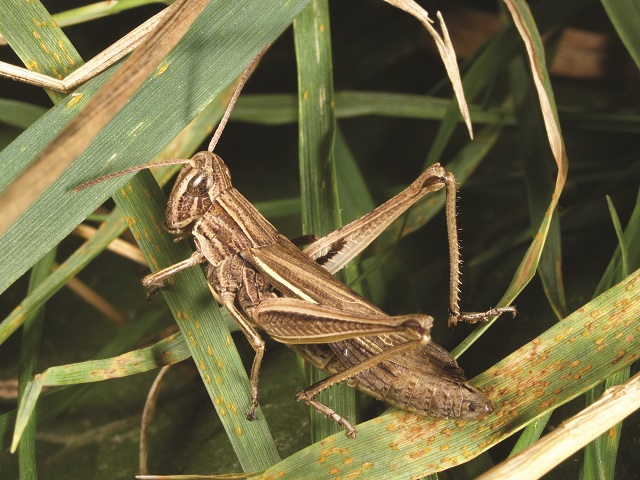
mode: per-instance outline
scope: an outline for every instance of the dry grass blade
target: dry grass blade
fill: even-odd
[[[121,108],[158,64],[179,41],[208,2],[204,0],[178,0],[169,8],[173,9],[164,17],[150,36],[132,55],[86,106],[81,114],[69,123],[54,140],[10,186],[0,196],[0,200],[4,206],[3,214],[0,218],[0,235],[4,234],[7,230],[20,216],[71,164]]]
[[[93,289],[79,279],[75,277],[69,280],[65,286],[75,293],[80,298],[118,325],[126,325],[129,321],[127,317],[123,312]]]
[[[636,374],[633,378],[623,385],[613,387],[606,391],[598,401],[563,423],[551,433],[518,454],[480,476],[477,480],[528,479],[538,479],[569,456],[640,408],[640,374]]]
[[[67,93],[115,63],[139,46],[148,35],[158,24],[163,17],[169,12],[169,7],[151,18],[137,28],[63,79],[56,78],[34,71],[2,62],[0,62],[0,74],[14,80]]]
[[[147,463],[148,457],[148,438],[150,426],[154,416],[161,383],[171,365],[167,365],[161,368],[152,385],[149,391],[142,416],[140,437],[139,470],[142,475],[148,474],[148,467]]]
[[[420,21],[433,38],[443,61],[448,75],[453,87],[455,95],[458,101],[459,109],[469,132],[470,137],[473,138],[472,126],[468,108],[458,67],[456,55],[443,19],[439,11],[437,14],[442,30],[442,36],[438,33],[432,25],[433,21],[428,17],[428,13],[416,3],[410,0],[384,0],[388,3],[410,14]]]
[[[107,249],[121,256],[129,259],[143,266],[148,266],[141,251],[137,246],[119,238],[116,238],[111,241],[107,247]],[[72,232],[76,235],[87,240],[92,239],[98,232],[98,230],[85,224],[81,224]]]
[[[566,154],[562,138],[554,111],[551,105],[550,99],[545,87],[542,76],[548,74],[545,65],[538,65],[536,58],[536,51],[540,54],[543,50],[534,46],[534,39],[529,32],[524,19],[520,14],[521,9],[528,9],[524,3],[511,0],[505,0],[508,9],[526,47],[535,86],[538,93],[546,130],[552,152],[558,164],[562,161],[566,160]],[[558,180],[565,181],[559,177]],[[519,7],[516,3],[520,3]]]

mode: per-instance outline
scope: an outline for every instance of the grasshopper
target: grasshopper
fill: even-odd
[[[366,247],[389,225],[424,195],[446,187],[446,209],[450,254],[450,277],[449,324],[454,325],[459,321],[478,323],[505,312],[516,313],[512,306],[474,313],[461,312],[458,305],[459,259],[456,220],[456,185],[454,176],[438,164],[430,166],[406,189],[371,212],[322,238],[314,241],[302,250],[275,229],[232,184],[229,169],[213,151],[245,80],[264,50],[247,69],[234,94],[207,151],[197,153],[190,159],[177,159],[170,162],[186,164],[178,176],[169,198],[166,213],[166,228],[178,241],[193,236],[197,250],[188,259],[144,277],[142,283],[153,293],[164,286],[164,281],[179,271],[208,262],[207,279],[216,298],[231,314],[255,351],[250,377],[252,401],[246,418],[254,420],[258,399],[258,377],[266,346],[257,329],[288,346],[330,376],[298,393],[296,397],[345,428],[349,437],[355,437],[355,428],[346,419],[316,398],[317,394],[339,382],[346,382],[372,396],[412,413],[447,418],[478,419],[492,412],[492,403],[482,392],[467,382],[455,359],[444,349],[431,340],[432,316],[421,314],[390,316],[342,283],[332,275]],[[78,188],[83,188],[112,177],[151,166],[144,165],[98,179]]]

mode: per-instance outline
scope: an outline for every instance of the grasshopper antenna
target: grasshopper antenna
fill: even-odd
[[[236,88],[212,138],[208,147],[208,151],[212,153],[217,144],[226,125],[237,100],[245,84],[256,65],[268,49],[271,44],[267,44],[252,60],[245,70]],[[170,159],[166,160],[148,163],[102,176],[78,186],[71,191],[75,193],[107,180],[131,173],[154,167],[181,164],[188,163],[190,159]]]
[[[222,118],[219,123],[217,128],[208,146],[208,151],[212,153],[216,146],[226,125],[237,100],[245,84],[256,65],[271,45],[272,44],[267,44],[256,56],[247,67],[244,72],[234,92]]]

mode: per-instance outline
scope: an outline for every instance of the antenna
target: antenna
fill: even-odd
[[[269,48],[271,44],[267,44],[250,63],[245,70],[234,92],[222,118],[219,123],[217,128],[208,146],[208,151],[212,153],[216,146],[227,123],[231,113],[240,94],[248,78],[258,62]]]
[[[258,62],[269,48],[271,44],[267,44],[252,60],[245,70],[237,86],[209,144],[208,151],[212,153],[218,142],[226,125],[237,100],[248,78]],[[78,186],[71,191],[75,193],[107,180],[131,173],[154,167],[188,163],[190,159],[171,159],[167,160],[148,163],[102,176]]]

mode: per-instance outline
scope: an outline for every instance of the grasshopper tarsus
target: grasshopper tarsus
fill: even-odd
[[[160,285],[155,285],[149,290],[147,292],[145,297],[147,301],[148,301],[150,305],[153,305],[153,297],[161,291],[164,286],[164,284],[158,284]]]
[[[340,426],[345,428],[347,437],[356,438],[356,431],[353,425],[344,418],[329,407],[321,402],[312,398],[306,398],[306,390],[304,390],[296,396],[296,400],[304,400],[307,405],[313,408],[327,418],[332,420]]]
[[[517,311],[515,306],[506,306],[508,307],[494,308],[484,312],[450,312],[448,323],[449,327],[456,326],[458,322],[463,322],[471,324],[484,323],[490,320],[491,318],[496,317],[505,313],[511,313],[512,317],[516,317]]]

